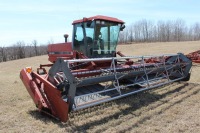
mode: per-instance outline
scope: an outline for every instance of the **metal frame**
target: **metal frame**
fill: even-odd
[[[67,82],[69,86],[68,91],[66,94],[68,98],[64,100],[69,103],[70,110],[77,110],[85,108],[116,99],[123,97],[146,90],[160,86],[183,79],[187,76],[191,67],[191,61],[182,54],[181,53],[177,54],[160,55],[150,56],[136,56],[124,57],[102,58],[82,59],[68,60],[58,59],[52,67],[49,72],[49,76],[55,79],[55,77],[59,77],[59,81],[56,82]],[[109,68],[103,69],[97,69],[77,72],[73,72],[71,69],[70,64],[74,63],[89,62],[97,62],[100,61],[110,61],[111,63]],[[105,82],[107,83],[102,89],[92,92],[84,94],[78,96],[77,92],[87,86],[94,85],[91,87],[95,88]],[[132,65],[128,65],[122,64],[120,65],[116,65],[116,62],[120,60],[125,60],[128,59],[137,59],[138,61]],[[148,59],[149,58],[161,58],[160,63],[146,63],[144,59]],[[123,92],[123,89],[136,85],[141,87],[139,90],[131,89],[126,93]],[[120,84],[122,79],[129,80],[133,83],[125,84]],[[93,76],[79,78],[75,76],[79,74],[80,75],[86,75],[90,74]],[[114,96],[106,94],[112,93],[115,92]],[[112,82],[108,85],[107,82]]]

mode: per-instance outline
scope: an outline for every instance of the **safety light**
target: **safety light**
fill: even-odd
[[[30,67],[26,67],[26,71],[27,73],[31,73],[32,72],[32,68]]]

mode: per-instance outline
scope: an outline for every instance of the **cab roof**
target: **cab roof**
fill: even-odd
[[[88,17],[90,18],[85,18],[73,21],[72,25],[79,23],[84,22],[95,20],[101,20],[115,22],[123,24],[125,23],[123,21],[113,17],[104,16],[100,15],[96,15],[98,16]]]

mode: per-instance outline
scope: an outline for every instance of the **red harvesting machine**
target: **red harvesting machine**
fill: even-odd
[[[190,77],[190,70],[192,65],[192,61],[184,55],[180,53],[176,54],[172,54],[148,56],[125,56],[120,52],[116,52],[116,48],[118,41],[119,32],[125,28],[124,22],[116,18],[101,16],[95,16],[93,17],[77,20],[72,23],[73,27],[72,42],[67,42],[67,35],[65,35],[66,39],[65,43],[55,44],[48,45],[48,52],[49,60],[52,64],[41,65],[36,71],[32,71],[31,67],[28,67],[21,70],[20,77],[36,106],[39,110],[57,118],[64,122],[68,121],[68,112],[75,111],[93,106],[106,102],[124,97],[133,94],[177,81],[187,81]],[[48,71],[46,67],[51,67]]]

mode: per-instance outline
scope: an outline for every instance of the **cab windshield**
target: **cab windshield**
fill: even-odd
[[[87,56],[90,57],[94,58],[105,57],[114,57],[116,53],[116,47],[117,45],[119,32],[121,24],[105,21],[96,20],[96,21],[80,23],[74,25],[73,44],[73,49],[83,53]]]

